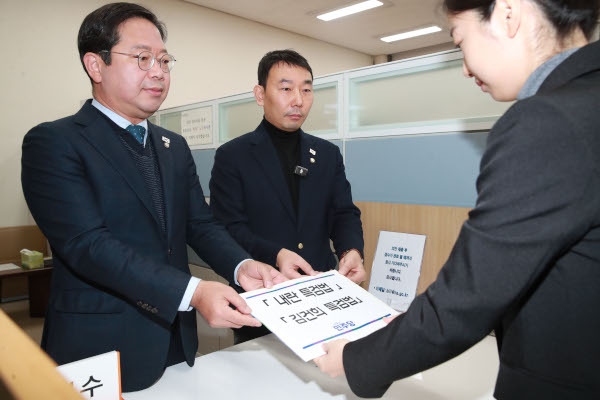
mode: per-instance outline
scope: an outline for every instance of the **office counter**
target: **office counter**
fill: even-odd
[[[32,317],[44,318],[48,304],[50,294],[51,278],[53,269],[51,260],[45,262],[44,267],[32,269],[24,269],[20,268],[10,270],[0,271],[0,295],[1,293],[2,283],[5,278],[10,278],[22,276],[26,276],[28,280],[29,315]],[[21,263],[15,262],[15,266]]]
[[[124,400],[151,400],[246,399],[250,400],[285,399],[359,399],[351,392],[344,377],[332,379],[324,374],[311,362],[305,363],[275,337],[273,334],[197,358],[193,369],[183,362],[167,369],[161,379],[154,386],[142,391],[122,394]],[[476,400],[491,399],[499,364],[495,337],[489,336],[475,346],[456,358],[422,373],[394,383],[386,393],[383,399],[436,400]]]

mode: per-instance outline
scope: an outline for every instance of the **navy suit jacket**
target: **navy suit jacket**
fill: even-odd
[[[163,185],[167,232],[163,231],[141,174],[118,135],[124,131],[106,117],[88,101],[77,114],[51,123],[44,123],[32,129],[23,139],[22,184],[29,210],[52,247],[54,267],[49,305],[44,327],[42,346],[59,365],[112,350],[120,350],[123,388],[126,392],[151,386],[163,372],[172,332],[179,332],[187,363],[193,365],[197,344],[195,312],[177,312],[190,278],[186,248],[186,242],[217,272],[231,282],[234,267],[248,256],[214,220],[204,198],[190,150],[183,137],[149,123],[149,139],[154,145]],[[163,136],[171,141],[168,148],[163,145]]]
[[[299,178],[299,195],[297,216],[294,208],[289,188],[283,175],[277,152],[262,122],[256,130],[232,140],[217,149],[210,184],[210,205],[216,218],[224,223],[229,232],[253,258],[275,266],[277,253],[283,248],[297,252],[316,270],[325,271],[336,267],[336,261],[330,246],[330,237],[339,257],[344,251],[355,248],[363,252],[363,235],[359,209],[353,204],[350,185],[346,178],[343,160],[338,147],[327,141],[300,131],[300,165],[308,169],[308,175]],[[310,158],[316,160],[312,164]]]

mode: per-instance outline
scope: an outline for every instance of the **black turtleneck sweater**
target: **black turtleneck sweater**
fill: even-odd
[[[279,129],[263,118],[263,123],[276,150],[279,157],[281,168],[289,189],[294,208],[297,214],[298,206],[298,196],[299,176],[294,173],[295,167],[299,164],[300,146],[300,130],[290,132]]]

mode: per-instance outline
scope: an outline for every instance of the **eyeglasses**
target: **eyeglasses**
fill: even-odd
[[[103,50],[99,52],[122,54],[136,58],[137,58],[139,68],[144,71],[150,70],[153,66],[155,61],[155,57],[151,52],[147,51],[143,51],[138,54],[134,54],[118,52],[114,51]],[[173,68],[176,60],[171,54],[165,54],[158,59],[161,70],[166,73],[170,72]]]

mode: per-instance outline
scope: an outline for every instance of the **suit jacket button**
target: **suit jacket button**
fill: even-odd
[[[143,302],[139,300],[136,304],[141,307],[143,307]]]
[[[298,245],[298,249],[303,249],[304,246],[303,243],[300,242]]]

